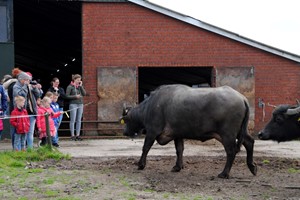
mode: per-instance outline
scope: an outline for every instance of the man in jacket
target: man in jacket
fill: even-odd
[[[23,96],[25,99],[25,107],[29,115],[30,121],[30,128],[28,133],[27,134],[26,138],[27,144],[27,148],[33,148],[33,136],[35,127],[37,110],[37,105],[36,101],[41,95],[39,91],[36,87],[36,85],[32,85],[31,86],[30,81],[32,78],[31,74],[25,72],[21,72],[18,76],[18,80],[14,86],[13,89],[13,95],[14,97],[19,96]]]

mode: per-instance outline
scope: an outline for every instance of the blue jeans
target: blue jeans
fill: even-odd
[[[2,134],[2,130],[0,130],[0,139],[1,141]]]
[[[25,145],[26,138],[26,134],[15,134],[14,145],[14,150],[20,151],[21,150],[25,150],[25,147],[26,143]]]
[[[14,145],[16,144],[14,144],[16,132],[16,128],[14,126],[10,125],[10,132],[12,144],[12,148],[14,149]],[[21,149],[21,146],[18,146],[18,149]]]
[[[59,124],[57,125],[55,125],[55,130],[56,128],[55,134],[52,138],[52,144],[58,144],[59,139],[58,134],[58,130]]]
[[[27,145],[28,148],[33,148],[33,142],[34,136],[33,138],[35,128],[36,118],[35,116],[31,116],[29,117],[30,119],[30,127],[29,131],[26,135]]]
[[[52,138],[52,142],[53,144],[57,144],[59,140],[58,134],[58,130],[63,118],[63,114],[62,114],[58,117],[59,121],[57,125],[55,125],[56,131],[54,138],[53,136]],[[61,107],[60,106],[59,111],[63,111],[63,108]]]
[[[71,104],[69,105],[70,113],[70,129],[72,138],[74,135],[74,131],[75,121],[76,119],[76,136],[78,136],[80,135],[81,125],[81,120],[83,112],[83,104]]]

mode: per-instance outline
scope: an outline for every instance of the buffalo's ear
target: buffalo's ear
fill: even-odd
[[[125,102],[124,104],[123,102],[123,111],[122,115],[123,117],[126,116],[131,108],[132,107],[128,107]]]
[[[126,117],[128,113],[131,109],[131,107],[125,107],[127,108],[123,108],[123,112],[122,114],[123,118],[125,115]]]

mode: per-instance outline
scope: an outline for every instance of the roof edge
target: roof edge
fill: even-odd
[[[270,46],[265,44],[248,38],[232,32],[226,30],[207,23],[196,19],[178,12],[169,9],[150,2],[143,0],[127,0],[127,1],[138,5],[155,11],[168,16],[187,23],[198,27],[206,30],[223,36],[234,40],[248,45],[265,51],[297,62],[300,63],[300,55],[299,55]]]

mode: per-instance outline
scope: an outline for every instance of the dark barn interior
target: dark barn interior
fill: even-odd
[[[138,101],[141,102],[149,95],[151,91],[155,90],[158,86],[166,84],[184,84],[193,87],[211,87],[213,82],[212,77],[212,67],[139,67],[138,69],[139,97]]]
[[[19,67],[22,71],[28,71],[32,73],[33,79],[39,81],[42,85],[44,93],[49,89],[51,80],[54,76],[60,78],[60,86],[65,89],[71,80],[71,75],[77,73],[82,74],[82,54],[81,19],[81,2],[55,1],[27,0],[14,0],[14,32],[15,54],[15,67]],[[67,122],[61,125],[60,135],[69,135],[68,126]],[[64,115],[63,121],[68,121],[68,118]],[[64,109],[68,109],[67,101]]]
[[[58,1],[22,0],[14,0],[14,31],[15,53],[15,67],[18,67],[22,70],[31,72],[33,74],[33,78],[40,81],[43,86],[43,90],[47,90],[50,86],[50,82],[54,76],[60,78],[61,83],[61,87],[66,88],[67,84],[71,81],[71,74],[80,73],[82,72],[81,23],[81,2]]]

